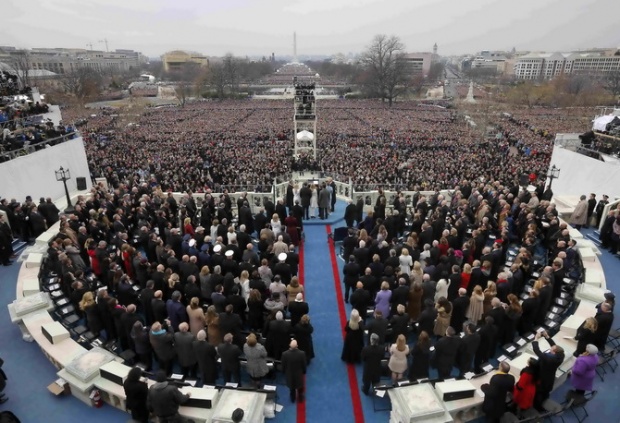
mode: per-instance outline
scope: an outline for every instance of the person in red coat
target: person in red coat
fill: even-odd
[[[536,386],[538,382],[538,361],[534,358],[530,358],[527,365],[521,372],[520,377],[513,390],[513,401],[518,408],[519,415],[523,411],[531,408],[533,405],[536,392]]]
[[[289,215],[289,216],[285,218],[284,223],[286,227],[286,230],[291,239],[291,243],[296,247],[299,246],[300,239],[299,232],[299,223],[297,219],[293,215]]]

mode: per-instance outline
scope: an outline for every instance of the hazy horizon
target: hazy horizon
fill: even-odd
[[[620,48],[620,32],[617,28],[617,17],[620,10],[620,2],[609,0],[522,0],[517,5],[498,0],[420,0],[414,1],[394,0],[390,3],[378,0],[315,0],[311,3],[300,0],[230,0],[216,3],[180,2],[171,3],[163,0],[90,0],[86,2],[75,0],[28,0],[3,5],[4,18],[0,33],[0,44],[24,48],[48,47],[85,48],[92,43],[93,50],[105,50],[104,38],[108,40],[109,49],[132,49],[155,58],[168,51],[178,49],[195,51],[211,56],[221,56],[229,52],[239,56],[269,56],[272,52],[279,56],[291,56],[293,52],[293,32],[297,32],[297,52],[301,56],[359,53],[379,33],[399,36],[409,52],[431,51],[434,43],[438,44],[440,56],[469,54],[484,50],[566,51],[599,47]]]

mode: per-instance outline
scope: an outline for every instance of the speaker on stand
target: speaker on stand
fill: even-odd
[[[81,191],[85,190],[87,189],[86,178],[84,177],[77,177],[76,179],[77,189]]]

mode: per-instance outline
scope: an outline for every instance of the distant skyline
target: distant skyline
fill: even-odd
[[[11,45],[22,48],[48,47],[85,48],[92,43],[93,49],[106,50],[103,40],[107,38],[110,49],[134,49],[150,57],[157,57],[167,51],[178,49],[195,51],[211,56],[220,56],[229,52],[239,56],[269,56],[272,52],[279,56],[293,56],[293,32],[297,32],[297,51],[300,56],[358,53],[369,44],[374,35],[381,33],[399,36],[410,52],[431,51],[434,43],[438,43],[440,56],[473,53],[483,50],[501,50],[566,51],[599,47],[620,47],[620,31],[617,26],[620,3],[616,0],[522,0],[515,2],[496,0],[312,0],[214,0],[210,1],[120,0],[26,0],[3,3],[3,24],[0,28],[0,45]]]

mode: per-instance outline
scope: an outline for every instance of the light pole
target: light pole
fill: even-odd
[[[71,179],[70,170],[68,169],[65,170],[61,165],[60,169],[55,171],[56,181],[63,181],[66,196],[67,206],[64,212],[67,213],[74,213],[74,208],[72,205],[67,186],[67,180]]]
[[[554,179],[558,178],[561,170],[554,165],[549,169],[547,176],[549,179],[550,180],[548,189],[551,190],[552,186],[552,183]]]

